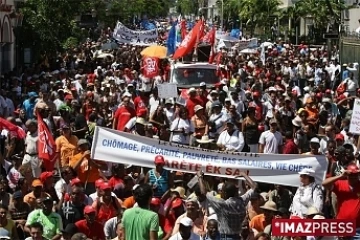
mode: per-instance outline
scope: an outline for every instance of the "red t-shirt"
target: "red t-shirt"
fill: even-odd
[[[159,218],[159,224],[162,229],[166,234],[170,232],[172,232],[173,226],[175,225],[176,219],[174,214],[173,213],[169,213],[168,216],[165,217],[164,215],[158,214]]]
[[[86,221],[87,220],[80,220],[75,223],[78,231],[84,234],[89,238],[95,240],[105,240],[105,235],[103,229],[103,225],[102,225],[96,221],[89,227]]]
[[[122,179],[115,176],[114,176],[110,178],[109,182],[108,182],[110,186],[114,189],[116,185],[121,184],[123,184],[124,183]]]
[[[356,227],[359,228],[360,226],[360,184],[358,185],[353,189],[351,189],[350,184],[349,186],[348,180],[338,180],[338,181],[334,183],[333,192],[336,194],[337,198],[338,207],[337,211],[338,213],[336,217],[338,219],[356,219]]]
[[[194,108],[197,104],[198,105],[204,106],[204,102],[198,97],[191,99],[190,98],[187,100],[186,107],[188,111],[188,117],[191,118],[195,113]]]
[[[119,131],[123,131],[124,130],[125,126],[130,119],[136,116],[136,114],[135,110],[129,107],[121,106],[116,110],[114,118],[115,117],[117,120],[117,128],[115,128]]]
[[[136,112],[140,109],[147,109],[147,106],[149,102],[149,99],[147,97],[143,97],[137,96],[134,100],[134,104]]]

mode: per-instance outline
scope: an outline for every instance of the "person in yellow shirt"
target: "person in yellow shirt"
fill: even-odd
[[[70,127],[67,125],[63,125],[61,128],[62,135],[58,137],[55,141],[56,145],[56,152],[59,153],[60,160],[59,165],[60,163],[60,167],[68,166],[69,165],[69,161],[77,152],[77,148],[78,138],[74,135],[72,135]]]
[[[85,139],[80,139],[77,144],[79,153],[73,156],[70,161],[69,164],[77,173],[78,178],[84,183],[85,189],[85,193],[88,195],[96,191],[95,186],[95,181],[101,177],[100,171],[108,169],[106,163],[96,161],[90,158],[89,142]]]

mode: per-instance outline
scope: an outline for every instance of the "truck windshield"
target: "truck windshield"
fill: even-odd
[[[198,85],[202,82],[204,82],[207,84],[215,84],[219,82],[219,78],[216,73],[216,69],[196,68],[178,68],[174,70],[173,80],[179,85]]]

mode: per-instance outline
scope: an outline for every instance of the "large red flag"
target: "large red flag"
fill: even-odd
[[[159,60],[158,58],[150,57],[143,57],[142,71],[144,76],[148,78],[152,78],[158,75],[159,73],[159,65],[158,67]]]
[[[54,169],[55,162],[57,157],[56,151],[56,147],[54,139],[46,124],[43,120],[39,113],[37,116],[38,124],[38,157],[43,160],[43,164],[47,172],[48,171],[53,171]]]
[[[9,121],[3,118],[0,118],[0,129],[5,129],[7,130],[16,136],[17,138],[22,139],[26,137],[26,134],[24,130],[18,126],[17,126]]]
[[[198,21],[194,27],[186,36],[183,40],[180,45],[175,52],[173,56],[173,58],[174,60],[182,57],[191,52],[195,45],[198,39],[199,35],[201,35],[201,31],[203,31],[203,23],[202,21]]]

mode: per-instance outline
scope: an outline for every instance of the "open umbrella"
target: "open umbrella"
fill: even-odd
[[[101,53],[95,57],[98,59],[104,59],[108,57],[112,58],[113,60],[114,56],[112,54],[108,53]]]
[[[161,59],[166,58],[167,54],[167,48],[163,46],[156,45],[152,45],[144,49],[141,53],[142,56],[150,57],[159,58]]]

